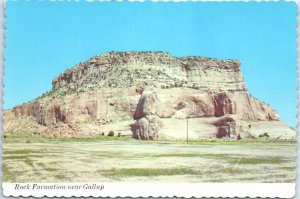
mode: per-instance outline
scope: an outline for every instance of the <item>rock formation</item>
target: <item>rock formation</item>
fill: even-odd
[[[278,114],[271,107],[249,95],[241,71],[240,61],[234,60],[220,60],[202,57],[188,57],[178,58],[163,52],[112,52],[97,56],[66,71],[53,79],[51,91],[32,101],[5,111],[4,116],[4,130],[6,134],[21,134],[64,137],[74,137],[95,136],[107,133],[112,130],[124,136],[131,136],[137,139],[168,139],[185,139],[188,119],[189,139],[227,138],[254,138],[268,134],[271,138],[282,139],[291,139],[295,137],[295,132],[280,121]]]

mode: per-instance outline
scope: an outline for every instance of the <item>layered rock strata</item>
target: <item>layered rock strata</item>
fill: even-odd
[[[190,139],[222,138],[226,137],[236,139],[261,137],[266,134],[272,138],[281,139],[291,139],[295,137],[295,131],[291,129],[281,122],[276,111],[266,104],[250,96],[248,92],[242,75],[240,62],[236,60],[222,60],[200,57],[188,57],[178,58],[162,52],[112,52],[97,56],[66,71],[52,80],[53,89],[40,97],[25,104],[4,112],[4,131],[8,134],[24,134],[63,137],[77,137],[94,136],[106,134],[110,131],[118,132],[123,136],[131,136],[137,139],[153,140],[160,139],[185,139],[187,132]]]

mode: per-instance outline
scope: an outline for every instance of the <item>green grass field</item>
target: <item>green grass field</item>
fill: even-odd
[[[4,182],[294,182],[296,171],[296,142],[290,141],[279,141],[273,142],[261,140],[252,140],[229,141],[221,140],[185,142],[181,141],[141,141],[128,138],[103,136],[95,138],[70,138],[12,137],[4,138],[3,151],[3,170]]]

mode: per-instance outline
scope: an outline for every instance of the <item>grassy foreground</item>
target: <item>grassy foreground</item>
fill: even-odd
[[[87,138],[56,138],[34,137],[4,137],[3,152],[3,182],[129,182],[252,182],[294,182],[296,174],[296,141],[238,140],[219,140],[191,141],[187,144],[183,141],[142,141],[124,137],[115,137],[103,136]]]

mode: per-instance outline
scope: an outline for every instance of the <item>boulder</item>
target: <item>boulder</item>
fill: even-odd
[[[235,121],[232,117],[228,116],[225,116],[221,118],[214,122],[214,124],[217,128],[216,138],[230,137],[234,137],[232,136],[236,135],[236,125]]]

